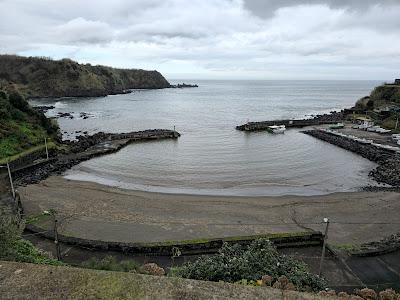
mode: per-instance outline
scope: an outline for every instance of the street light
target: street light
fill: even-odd
[[[0,166],[0,168],[7,168],[8,172],[9,179],[12,192],[13,197],[15,200],[15,192],[12,178],[10,168],[8,161],[6,166]]]
[[[329,219],[330,218],[324,218],[323,221],[326,225],[324,237],[323,244],[322,252],[320,260],[319,272],[318,275],[320,276],[322,272],[323,261],[324,261],[326,245],[328,237]]]

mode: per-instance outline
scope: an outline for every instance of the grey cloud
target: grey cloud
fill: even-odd
[[[96,44],[110,42],[113,38],[114,34],[112,29],[107,23],[96,21],[87,20],[81,17],[71,20],[64,24],[57,26],[52,33],[54,40],[64,43],[81,43]]]
[[[367,9],[372,6],[376,5],[386,7],[396,5],[400,5],[400,0],[388,0],[384,1],[378,0],[244,0],[244,7],[255,15],[260,17],[267,18],[271,17],[277,9],[285,7],[297,6],[302,5],[313,5],[318,4],[327,5],[332,8],[345,8],[357,11],[362,11]]]
[[[347,1],[319,0],[257,0],[111,0],[41,0],[34,3],[30,0],[0,0],[0,11],[8,11],[0,20],[0,53],[19,53],[25,55],[40,55],[58,57],[69,56],[82,62],[98,63],[124,67],[138,67],[155,69],[175,73],[201,70],[210,74],[215,70],[228,74],[232,70],[261,72],[268,69],[272,75],[277,67],[283,73],[313,66],[318,69],[333,67],[339,73],[342,66],[353,65],[366,74],[375,67],[391,70],[393,65],[400,67],[399,57],[400,49],[400,9],[390,9],[400,1],[351,0]],[[298,4],[324,4],[328,5],[305,5],[299,8]],[[284,8],[276,13],[279,8]]]

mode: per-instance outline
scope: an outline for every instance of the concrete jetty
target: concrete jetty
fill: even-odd
[[[113,153],[132,143],[137,142],[167,139],[176,139],[181,136],[177,131],[164,129],[149,130],[124,133],[107,133],[101,132],[88,136],[79,136],[76,141],[65,141],[64,145],[68,150],[54,153],[54,156],[47,160],[34,161],[35,155],[32,156],[32,162],[25,164],[16,168],[12,169],[12,173],[18,184],[29,184],[36,183],[46,178],[52,174],[60,174],[78,163],[100,156]],[[30,161],[28,156],[23,162]]]
[[[271,121],[249,122],[242,125],[236,126],[236,129],[242,131],[259,131],[268,129],[269,126],[276,125],[285,125],[286,128],[300,128],[308,126],[315,126],[323,124],[333,124],[338,122],[336,121],[329,121],[321,122],[317,120],[311,119],[299,119],[297,120],[275,120]]]

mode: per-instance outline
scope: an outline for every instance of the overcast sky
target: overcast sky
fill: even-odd
[[[158,69],[169,79],[177,78],[258,79],[374,79],[385,80],[400,76],[400,0],[173,0],[0,0],[0,52],[32,56],[68,57],[81,62],[128,68]]]

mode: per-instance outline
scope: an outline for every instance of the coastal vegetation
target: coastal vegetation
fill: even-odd
[[[30,242],[21,237],[24,227],[24,222],[20,219],[5,206],[0,206],[0,260],[5,260],[21,262],[25,262],[38,264],[61,265],[65,264],[50,257],[45,253],[39,250]]]
[[[44,146],[44,138],[51,138],[56,141],[59,130],[58,125],[52,120],[46,118],[44,114],[36,111],[30,106],[26,100],[18,91],[14,90],[8,91],[4,90],[0,90],[0,162],[13,156],[16,157],[25,151],[32,151],[33,147],[39,148]],[[55,143],[49,143],[50,148],[55,147]]]
[[[82,262],[82,267],[90,269],[105,270],[109,271],[130,272],[138,272],[140,267],[139,264],[132,260],[128,260],[118,261],[115,257],[111,256],[106,256],[105,258],[99,259],[93,257],[83,263]]]
[[[259,239],[254,241],[249,245],[244,247],[239,244],[230,245],[225,243],[219,251],[217,255],[201,257],[194,262],[188,262],[183,265],[172,270],[172,275],[180,277],[201,280],[247,283],[251,284],[260,280],[265,276],[270,276],[270,285],[274,282],[279,282],[279,278],[286,277],[289,282],[293,284],[296,289],[301,290],[309,290],[318,291],[324,289],[326,285],[325,281],[321,278],[309,272],[308,268],[305,264],[290,257],[280,254],[268,239]]]
[[[374,122],[388,129],[395,130],[399,130],[400,125],[398,121],[400,114],[400,84],[396,83],[386,83],[381,85],[374,88],[370,95],[362,98],[357,101],[353,109],[357,113],[361,115],[366,115],[370,117]]]
[[[18,88],[24,96],[29,98],[40,97],[88,97],[105,96],[111,94],[123,93],[130,89],[147,89],[164,88],[171,87],[169,83],[158,71],[149,71],[138,69],[119,69],[103,66],[93,66],[89,64],[80,64],[70,59],[54,60],[44,57],[24,57],[12,55],[0,55],[0,80],[5,84],[12,84]]]

